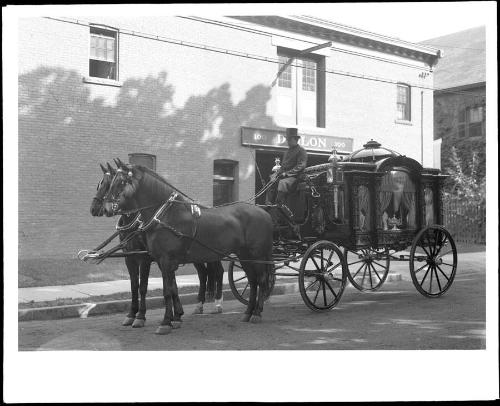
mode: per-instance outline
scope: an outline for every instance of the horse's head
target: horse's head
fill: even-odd
[[[136,205],[134,198],[143,174],[138,168],[124,164],[119,160],[115,161],[118,167],[107,192],[104,198],[104,213],[109,217],[119,213],[121,210],[132,210]]]
[[[97,186],[97,191],[95,196],[92,201],[90,209],[92,216],[102,216],[104,209],[103,204],[104,198],[109,189],[112,181],[116,173],[115,169],[113,168],[107,162],[107,168],[100,164],[100,166],[103,172],[103,177],[99,182]]]

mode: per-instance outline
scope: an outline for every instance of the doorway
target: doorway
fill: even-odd
[[[269,177],[275,164],[275,158],[278,157],[282,160],[285,150],[256,150],[256,165],[255,188],[255,193],[258,193],[269,180]],[[307,167],[327,163],[330,155],[327,153],[324,154],[308,152]],[[256,199],[256,204],[265,204],[265,194]]]

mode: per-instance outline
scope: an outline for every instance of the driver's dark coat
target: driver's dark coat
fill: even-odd
[[[297,144],[296,146],[291,147],[285,152],[281,166],[281,171],[286,173],[286,177],[294,177],[301,173],[305,168],[307,164],[307,153],[304,148]]]

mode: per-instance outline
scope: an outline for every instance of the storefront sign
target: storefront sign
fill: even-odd
[[[349,138],[338,137],[323,135],[314,135],[304,134],[299,132],[300,137],[299,144],[309,151],[331,152],[334,147],[340,153],[344,152],[348,153],[352,152],[353,144],[353,139]],[[245,127],[241,127],[242,145],[281,148],[288,148],[287,142],[285,136],[285,131],[276,130],[260,129]]]

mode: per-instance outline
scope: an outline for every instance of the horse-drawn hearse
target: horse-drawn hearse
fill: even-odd
[[[331,309],[338,303],[348,280],[356,288],[362,291],[374,291],[380,288],[388,276],[391,261],[408,261],[412,280],[417,290],[426,297],[439,297],[449,289],[454,279],[457,265],[456,247],[451,235],[443,226],[442,182],[447,176],[441,175],[437,169],[423,167],[415,160],[383,147],[373,140],[366,143],[363,148],[342,159],[334,152],[327,163],[306,168],[297,183],[295,190],[288,198],[288,205],[294,215],[286,225],[276,225],[273,256],[275,262],[275,276],[298,276],[300,293],[306,305],[313,310],[320,311]],[[241,302],[246,303],[244,277],[234,278],[233,273],[240,265],[232,262],[229,267],[229,280],[233,293]],[[294,232],[298,239],[285,238]]]
[[[101,251],[113,238],[106,241],[94,250],[79,252],[79,259],[99,262],[114,255],[142,259],[147,265],[143,278],[148,278],[150,261],[156,261],[162,273],[166,306],[165,318],[157,331],[162,335],[183,313],[177,292],[174,273],[179,264],[229,261],[228,276],[230,287],[235,297],[248,306],[243,321],[259,321],[265,298],[271,294],[276,277],[298,277],[298,286],[304,303],[314,311],[330,310],[338,304],[348,281],[360,291],[374,291],[380,288],[388,276],[391,261],[407,261],[414,285],[421,294],[428,297],[439,297],[449,289],[454,279],[457,266],[457,252],[452,236],[443,226],[442,185],[445,178],[437,169],[425,168],[415,160],[383,147],[374,140],[342,159],[333,152],[328,163],[309,167],[302,173],[288,197],[286,214],[280,205],[261,206],[248,202],[237,202],[213,208],[203,207],[152,171],[140,166],[127,165],[118,160],[116,171],[108,165],[91,208],[93,215],[121,215],[117,228],[122,243],[106,251]],[[137,306],[137,285],[127,323],[131,324],[138,308],[137,318],[145,319],[145,289],[141,289],[141,307]]]

